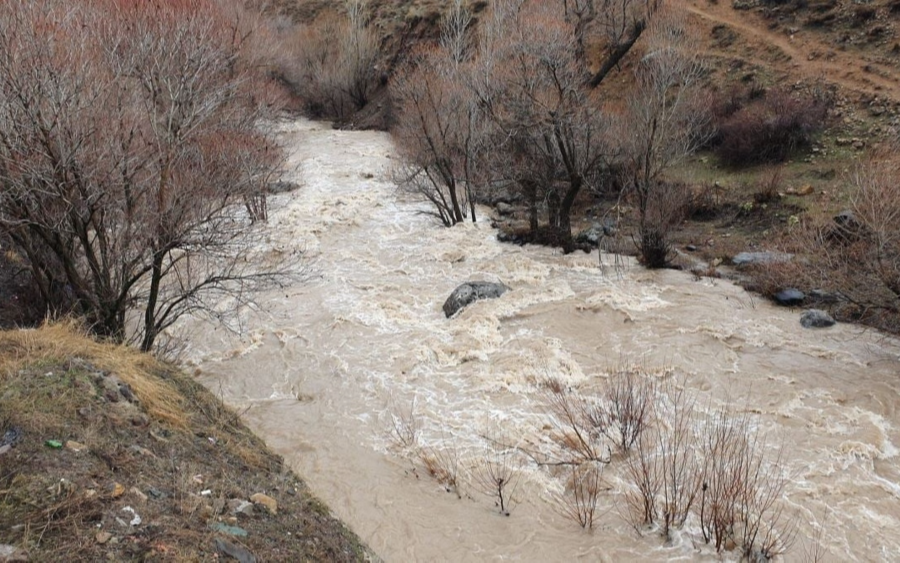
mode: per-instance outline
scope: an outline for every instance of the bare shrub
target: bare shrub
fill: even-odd
[[[669,537],[671,529],[677,529],[683,526],[693,506],[699,490],[701,474],[696,451],[696,440],[693,428],[694,396],[681,388],[672,386],[666,391],[664,405],[658,414],[655,432],[657,444],[657,460],[660,465],[661,481],[661,503],[660,510],[663,536]]]
[[[460,485],[459,462],[460,462],[459,453],[455,448],[437,448],[429,447],[422,449],[419,453],[419,458],[425,467],[429,475],[439,483],[444,486],[446,491],[455,493],[461,499]]]
[[[744,166],[753,164],[782,162],[793,152],[810,144],[814,135],[824,126],[828,105],[828,98],[822,93],[792,93],[782,89],[774,89],[767,92],[763,98],[747,105],[736,111],[719,124],[719,144],[716,151],[724,163],[733,166]]]
[[[471,472],[473,483],[482,493],[492,498],[500,513],[505,516],[509,516],[516,502],[514,495],[518,484],[519,474],[513,463],[514,450],[507,450],[498,451],[492,448],[488,448],[483,457],[480,458]]]
[[[617,372],[610,377],[603,394],[606,405],[602,420],[593,422],[593,426],[599,429],[612,441],[617,445],[621,452],[628,453],[641,435],[652,423],[656,387],[652,379],[638,370],[625,369]],[[590,414],[599,414],[599,410]]]
[[[753,194],[754,202],[758,204],[765,204],[780,200],[780,194],[782,178],[782,172],[780,167],[775,169],[759,182]]]
[[[609,417],[601,404],[595,400],[589,400],[569,391],[551,393],[547,395],[548,409],[551,415],[555,429],[551,436],[554,442],[561,447],[563,459],[557,460],[557,464],[577,465],[588,462],[608,463],[610,458],[610,449],[604,437],[604,431]]]
[[[367,104],[378,83],[378,75],[376,65],[379,49],[378,39],[367,21],[367,2],[363,0],[344,0],[344,14],[327,14],[311,25],[302,25],[282,32],[292,35],[281,42],[289,46],[287,55],[283,57],[279,66],[282,77],[303,100],[309,113],[317,117],[344,119]]]
[[[849,209],[835,217],[821,222],[806,220],[796,225],[785,239],[783,249],[800,255],[789,263],[770,265],[754,270],[754,288],[768,296],[786,287],[823,290],[825,297],[819,305],[830,310],[837,319],[860,322],[895,333],[900,332],[900,187],[896,184],[900,173],[900,161],[895,150],[888,148],[861,162],[847,177],[851,190]]]
[[[739,546],[745,557],[752,558],[758,554],[767,559],[783,553],[789,548],[793,540],[794,527],[784,521],[783,507],[780,501],[787,481],[783,472],[782,449],[777,450],[773,458],[765,452],[766,445],[748,414],[735,413],[723,407],[709,415],[705,423],[701,447],[703,458],[702,481],[697,510],[704,540],[715,545],[717,552],[727,549],[732,545]]]
[[[566,487],[562,494],[554,498],[554,503],[557,509],[563,516],[576,522],[583,528],[592,529],[600,495],[602,491],[602,476],[603,466],[593,463],[571,466]]]
[[[405,449],[411,449],[417,447],[419,442],[420,426],[419,416],[417,410],[417,397],[413,397],[408,407],[397,405],[392,399],[388,408],[389,426],[389,433],[395,444]]]
[[[629,481],[630,487],[624,494],[626,509],[625,517],[631,525],[637,529],[656,523],[658,514],[657,503],[658,494],[662,484],[661,464],[656,460],[655,441],[645,432],[635,443],[630,455],[626,460],[626,476]]]

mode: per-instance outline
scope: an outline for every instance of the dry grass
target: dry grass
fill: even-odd
[[[25,548],[34,561],[168,560],[185,561],[215,560],[216,540],[239,542],[263,560],[352,561],[366,559],[365,548],[310,495],[302,484],[264,444],[241,423],[239,414],[223,405],[222,401],[186,375],[152,358],[124,347],[95,343],[70,323],[59,323],[32,330],[0,332],[0,435],[14,446],[0,455],[0,543]],[[277,516],[262,510],[235,519],[228,511],[228,499],[244,500],[261,491],[278,500]],[[250,534],[238,540],[211,528],[223,524],[240,526]],[[96,541],[97,532],[108,533],[115,541]],[[130,524],[135,512],[142,523]]]
[[[37,330],[0,331],[0,378],[8,379],[25,366],[47,362],[71,360],[77,358],[87,361],[102,370],[114,373],[129,386],[152,418],[180,427],[186,427],[188,419],[183,398],[170,383],[157,374],[164,373],[168,368],[150,356],[127,346],[102,343],[94,340],[74,321],[49,322]]]

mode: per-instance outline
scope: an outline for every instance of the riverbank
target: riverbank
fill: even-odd
[[[303,481],[240,421],[240,413],[226,407],[219,398],[178,369],[128,348],[97,343],[69,324],[52,324],[37,329],[0,331],[0,560],[5,561],[183,561],[374,561],[362,542],[310,493]]]

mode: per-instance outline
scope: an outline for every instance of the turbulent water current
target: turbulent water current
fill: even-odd
[[[587,532],[561,514],[553,498],[564,482],[526,456],[513,459],[518,477],[511,514],[505,517],[471,477],[500,444],[513,444],[540,457],[551,425],[544,383],[549,376],[584,395],[599,391],[612,369],[635,363],[696,393],[697,409],[712,409],[726,402],[750,414],[772,449],[783,443],[786,515],[797,525],[797,540],[785,559],[801,561],[817,541],[832,561],[900,561],[900,344],[884,335],[846,324],[819,330],[801,329],[798,311],[775,307],[725,281],[694,278],[682,272],[645,270],[627,261],[613,269],[613,257],[579,253],[566,256],[548,248],[501,245],[487,220],[446,229],[424,214],[422,204],[408,200],[391,184],[392,145],[384,133],[335,131],[325,125],[302,121],[282,125],[279,133],[289,153],[286,178],[301,187],[270,199],[268,253],[306,252],[311,279],[260,297],[261,311],[248,316],[241,336],[192,320],[181,328],[191,335],[187,358],[203,383],[244,413],[245,420],[306,479],[312,490],[385,561],[605,561],[720,560],[691,524],[667,542],[654,532],[638,533],[623,517],[624,471],[613,464],[604,472],[604,488],[593,529]],[[499,299],[480,301],[447,320],[440,305],[457,285],[468,280],[498,281],[512,289]],[[428,474],[413,450],[452,460],[459,467],[461,496],[451,493]],[[402,443],[416,433],[416,448]]]

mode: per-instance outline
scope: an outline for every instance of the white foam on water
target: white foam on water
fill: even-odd
[[[247,332],[237,336],[188,320],[180,329],[192,337],[186,358],[201,371],[201,380],[238,408],[249,407],[245,419],[302,474],[316,493],[386,560],[518,561],[595,560],[605,561],[736,560],[736,554],[718,555],[701,541],[692,522],[667,545],[653,530],[640,536],[622,519],[622,495],[628,486],[621,462],[604,470],[605,493],[592,533],[561,516],[551,500],[564,487],[561,470],[534,463],[560,454],[544,382],[550,377],[587,397],[599,390],[610,371],[625,363],[638,363],[696,392],[700,409],[714,409],[726,402],[754,415],[769,448],[784,443],[786,470],[794,477],[785,492],[788,504],[809,517],[832,507],[823,541],[830,555],[841,561],[872,561],[899,554],[897,485],[890,477],[900,474],[897,342],[875,333],[841,325],[824,331],[803,331],[796,311],[772,307],[725,281],[697,281],[682,272],[647,272],[626,257],[616,269],[613,257],[579,253],[564,256],[554,249],[499,244],[482,208],[479,222],[444,229],[420,212],[428,208],[401,195],[391,183],[391,144],[383,133],[333,131],[323,124],[300,121],[276,126],[289,153],[285,179],[300,184],[296,191],[272,197],[262,254],[274,256],[303,252],[314,261],[311,281],[261,298],[263,312],[244,316]],[[488,456],[505,454],[519,476],[518,504],[509,518],[499,515],[490,498],[479,491],[474,477]],[[496,281],[512,288],[498,299],[477,302],[447,320],[440,305],[458,284],[472,280]],[[449,494],[426,474],[417,451],[442,452],[458,461],[462,498]],[[397,446],[396,420],[414,425],[419,450]],[[800,536],[811,536],[816,525],[807,517],[798,523]]]

